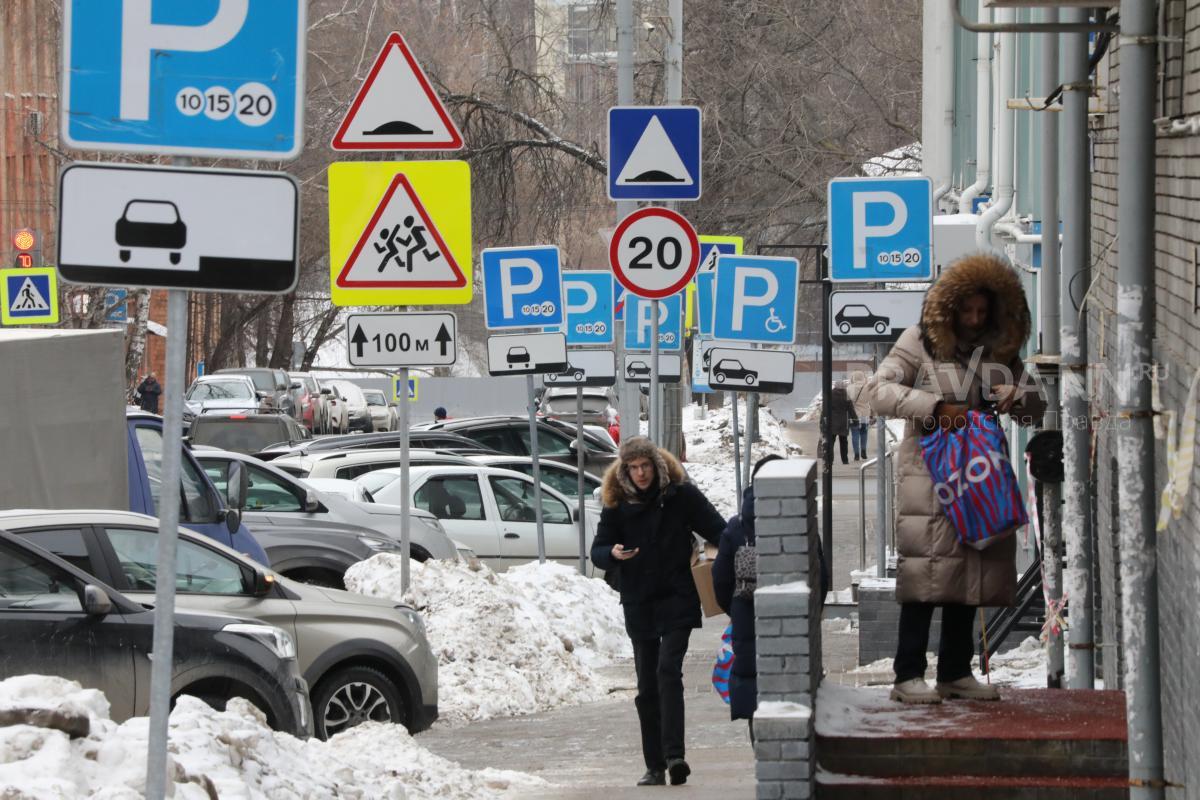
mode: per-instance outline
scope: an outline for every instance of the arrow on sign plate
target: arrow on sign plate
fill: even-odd
[[[354,333],[351,339],[351,343],[356,347],[357,352],[356,357],[362,359],[364,354],[364,345],[369,341],[363,330],[361,325],[357,325]]]
[[[434,340],[440,345],[440,355],[444,357],[447,355],[447,349],[452,338],[444,322],[440,327],[438,332]]]

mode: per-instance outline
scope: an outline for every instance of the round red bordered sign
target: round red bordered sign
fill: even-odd
[[[614,230],[609,249],[610,265],[618,281],[629,291],[639,296],[652,299],[661,299],[680,292],[694,276],[699,266],[700,245],[694,228],[683,216],[674,211],[659,207],[646,207],[627,215]]]

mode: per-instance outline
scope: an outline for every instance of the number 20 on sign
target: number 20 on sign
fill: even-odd
[[[617,279],[628,291],[645,298],[659,299],[673,295],[682,290],[693,278],[699,265],[700,244],[694,228],[683,216],[671,210],[657,207],[648,207],[636,211],[625,217],[615,229],[610,245],[610,265]]]

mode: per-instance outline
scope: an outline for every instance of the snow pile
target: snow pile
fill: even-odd
[[[423,614],[431,645],[439,660],[439,716],[443,721],[458,722],[529,713],[599,700],[608,694],[608,684],[593,668],[614,658],[632,656],[616,594],[598,579],[585,578],[564,565],[531,563],[498,575],[484,566],[434,560],[413,564],[409,592],[401,593],[401,563],[399,555],[383,553],[352,566],[346,573],[347,588],[362,594],[409,602]]]
[[[540,779],[518,772],[493,770],[469,771],[420,747],[402,726],[371,723],[358,726],[328,741],[303,741],[267,728],[263,714],[246,701],[235,699],[220,713],[193,697],[181,696],[170,718],[169,770],[177,800],[293,798],[339,797],[354,800],[381,798],[389,800],[504,798],[549,785]],[[136,800],[143,797],[149,720],[141,716],[118,725],[109,718],[108,703],[101,693],[57,677],[27,675],[0,681],[0,706],[85,709],[90,715],[90,735],[73,740],[60,731],[24,725],[0,727],[0,797],[54,799],[102,797],[108,800]]]
[[[990,675],[987,680],[983,676],[978,655],[972,660],[972,668],[976,676],[997,685],[1018,688],[1046,688],[1047,664],[1044,646],[1036,637],[1029,636],[1019,646],[1009,651],[995,654],[990,661]],[[852,669],[850,673],[892,673],[893,659],[886,658]],[[935,653],[927,653],[928,675],[936,674],[937,657]]]

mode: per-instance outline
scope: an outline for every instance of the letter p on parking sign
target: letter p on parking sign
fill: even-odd
[[[833,281],[925,281],[933,279],[932,236],[932,181],[924,175],[880,178],[839,178],[829,182],[828,193],[830,259],[830,276]]]

